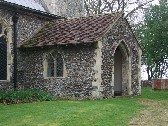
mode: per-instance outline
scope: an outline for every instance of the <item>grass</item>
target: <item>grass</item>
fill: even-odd
[[[149,99],[154,100],[158,100],[167,101],[168,99],[168,92],[166,91],[152,91],[152,90],[148,88],[144,88],[142,94],[142,96],[129,98],[117,98],[101,100],[85,100],[81,101],[63,100],[43,102],[39,102],[33,103],[22,104],[6,105],[0,104],[0,126],[103,126],[101,125],[108,126],[127,126],[132,118],[140,113],[140,111],[144,109],[145,105],[142,104],[138,101]]]
[[[147,87],[149,88],[143,88],[142,91],[142,95],[139,97],[142,98],[150,99],[157,100],[168,100],[168,90],[151,90],[151,88]]]

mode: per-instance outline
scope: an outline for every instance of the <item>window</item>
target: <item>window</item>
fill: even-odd
[[[64,64],[63,59],[60,53],[56,52],[52,52],[54,53],[50,53],[47,57],[46,62],[47,69],[46,67],[46,74],[47,72],[46,76],[49,77],[64,77]]]
[[[0,24],[0,80],[7,80],[7,43],[6,39],[7,35],[7,30],[2,26],[4,25]]]

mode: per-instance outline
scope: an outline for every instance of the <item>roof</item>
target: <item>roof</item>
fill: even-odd
[[[12,3],[26,7],[31,8],[29,9],[33,9],[41,11],[46,12],[46,11],[41,4],[35,2],[31,0],[4,0],[4,1]]]
[[[123,15],[120,13],[111,14],[107,14],[94,16],[85,17],[63,20],[58,20],[51,22],[47,24],[38,31],[36,32],[34,36],[30,38],[21,45],[18,46],[20,47],[34,47],[41,46],[60,45],[72,44],[87,43],[91,43],[95,42],[103,35],[108,31],[109,27],[111,28],[112,24],[113,24]]]
[[[46,18],[56,19],[60,19],[64,17],[59,16],[49,13],[46,11],[45,10],[41,4],[33,2],[32,0],[0,0],[0,8],[1,8],[5,9],[4,8],[9,10],[16,11],[16,9],[18,13],[18,11],[22,11],[35,14],[39,16],[42,16]]]

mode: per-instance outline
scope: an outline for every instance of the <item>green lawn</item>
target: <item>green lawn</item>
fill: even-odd
[[[132,118],[136,115],[140,113],[140,111],[146,106],[142,104],[138,101],[147,99],[168,101],[168,91],[152,91],[152,90],[148,88],[144,88],[142,94],[143,95],[138,97],[124,98],[117,98],[102,100],[93,100],[79,101],[63,100],[44,102],[30,103],[26,104],[4,105],[0,104],[0,126],[127,126]]]

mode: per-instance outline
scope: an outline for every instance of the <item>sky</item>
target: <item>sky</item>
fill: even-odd
[[[155,0],[151,3],[154,4],[159,4],[159,0]]]

